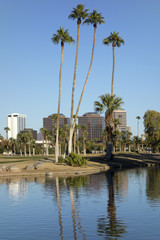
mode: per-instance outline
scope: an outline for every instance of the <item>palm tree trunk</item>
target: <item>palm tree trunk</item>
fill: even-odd
[[[115,48],[113,45],[113,63],[112,76],[112,81],[111,92],[111,96],[113,96],[113,89],[114,81],[114,77],[115,63]]]
[[[77,153],[80,154],[79,143],[79,136],[77,136]]]
[[[107,160],[111,160],[113,149],[113,135],[112,133],[114,124],[113,123],[113,119],[112,114],[106,114],[106,124],[107,140],[107,151],[106,156]]]
[[[35,147],[33,147],[33,156],[35,156]]]
[[[74,153],[76,153],[76,132],[74,132]]]
[[[46,156],[48,156],[48,140],[46,135]]]
[[[22,149],[20,147],[20,156],[22,156]]]
[[[80,23],[78,23],[77,26],[77,39],[76,54],[75,62],[74,73],[73,81],[72,90],[72,96],[71,107],[71,111],[70,126],[70,134],[71,136],[72,132],[73,116],[74,102],[75,83],[76,79],[77,67],[78,58],[79,42],[79,37]]]
[[[31,156],[31,148],[30,139],[28,144],[29,146],[29,156]]]
[[[78,114],[82,99],[86,86],[86,85],[88,81],[89,76],[91,69],[93,61],[94,53],[95,44],[96,34],[96,29],[97,29],[95,25],[94,30],[94,36],[93,41],[92,52],[90,64],[86,79],[84,84],[82,92],[80,98],[76,112],[76,113],[73,124],[73,128],[71,132],[69,133],[72,134],[70,137],[69,142],[69,153],[71,153],[72,149],[72,140],[74,130],[76,123],[76,119],[77,121]]]
[[[126,152],[126,144],[124,144],[124,152]]]
[[[59,93],[58,106],[57,121],[56,137],[56,142],[55,157],[55,161],[58,162],[59,151],[58,147],[59,148],[58,144],[59,140],[59,121],[60,109],[61,93],[61,76],[62,72],[63,56],[63,52],[64,46],[65,45],[61,44],[61,62],[60,66],[59,81]]]
[[[26,151],[26,144],[24,144],[24,156],[27,156]]]
[[[44,154],[44,135],[42,133],[42,137],[43,147],[43,156]]]
[[[85,133],[83,131],[83,153],[85,157],[86,155],[86,144]]]

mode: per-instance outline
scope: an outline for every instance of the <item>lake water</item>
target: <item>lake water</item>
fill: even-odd
[[[114,173],[104,173],[87,176],[82,176],[70,178],[46,178],[42,177],[0,178],[0,240],[20,240],[30,240],[81,239],[125,239],[130,240],[134,239],[155,240],[160,240],[160,169],[152,168],[144,168],[130,170],[118,171]]]

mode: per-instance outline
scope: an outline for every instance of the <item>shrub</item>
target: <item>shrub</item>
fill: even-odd
[[[70,153],[68,158],[66,160],[66,164],[72,166],[77,167],[75,166],[80,166],[80,167],[87,164],[87,160],[83,157],[80,155],[74,153]]]
[[[61,156],[58,157],[58,162],[61,163],[65,163],[66,159],[65,159]]]

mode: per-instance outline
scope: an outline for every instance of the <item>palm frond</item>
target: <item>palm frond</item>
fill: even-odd
[[[85,23],[89,25],[90,24],[94,26],[94,27],[98,25],[96,24],[100,24],[105,23],[104,18],[102,15],[102,13],[97,13],[96,9],[95,11],[94,9],[93,12],[89,14],[87,19],[82,23],[85,24]]]
[[[114,31],[113,33],[111,32],[109,36],[105,38],[104,38],[103,42],[104,44],[109,45],[109,43],[111,43],[115,46],[119,47],[122,45],[120,44],[125,44],[124,40],[119,36],[119,32]]]
[[[53,43],[58,44],[60,42],[64,44],[65,42],[68,43],[74,43],[74,39],[69,35],[68,28],[66,31],[64,28],[60,27],[57,31],[57,34],[53,34],[53,37],[51,39]]]
[[[75,20],[76,19],[80,20],[80,23],[82,19],[86,19],[88,17],[88,13],[87,13],[89,9],[84,9],[84,5],[82,4],[78,4],[76,8],[72,8],[74,9],[72,11],[68,18],[71,19]]]

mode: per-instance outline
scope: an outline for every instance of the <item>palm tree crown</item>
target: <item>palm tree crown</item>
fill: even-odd
[[[116,47],[120,47],[122,43],[123,45],[125,43],[123,39],[119,36],[119,32],[115,32],[115,30],[113,33],[111,32],[110,36],[106,38],[104,38],[103,43],[107,45],[110,45],[108,44],[112,43],[112,46],[114,47],[118,46]]]
[[[69,14],[69,18],[74,20],[77,19],[77,24],[81,24],[82,19],[86,19],[88,16],[88,9],[84,9],[84,5],[82,4],[78,4],[76,8],[73,8],[73,9],[70,15]]]
[[[53,34],[53,35],[52,39],[51,39],[53,43],[58,44],[60,42],[61,42],[61,46],[64,46],[65,41],[66,43],[70,43],[74,42],[74,40],[70,35],[69,36],[68,29],[66,30],[63,28],[61,26],[59,30],[57,30],[57,34]]]
[[[120,108],[121,104],[123,104],[122,98],[116,97],[116,95],[111,96],[110,94],[104,94],[106,95],[102,95],[98,98],[100,98],[100,103],[99,101],[95,101],[94,106],[95,106],[95,110],[98,112],[104,112],[106,109],[108,114],[112,114],[114,110],[116,110]]]
[[[85,23],[89,24],[87,25],[92,24],[96,29],[98,23],[99,24],[105,23],[104,18],[105,17],[102,17],[101,13],[97,13],[96,9],[95,11],[94,9],[93,12],[88,15],[88,18],[83,22]]]

